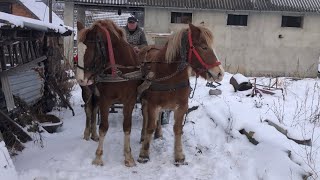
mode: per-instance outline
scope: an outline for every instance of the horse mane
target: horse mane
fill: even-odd
[[[86,38],[86,35],[97,26],[101,26],[105,28],[112,33],[119,39],[123,39],[126,43],[127,42],[126,38],[126,34],[124,30],[114,23],[112,20],[107,19],[105,20],[99,20],[94,22],[93,25],[89,28],[82,29],[82,30],[78,32],[78,42],[84,42]]]
[[[167,44],[167,48],[165,56],[166,62],[169,63],[175,60],[176,56],[180,54],[181,42],[182,37],[184,33],[184,32],[188,31],[189,28],[184,28],[170,36],[168,41]],[[208,29],[204,27],[199,26],[195,26],[200,30],[200,38],[205,40],[208,46],[211,47],[213,44],[213,40],[214,38],[212,32]]]

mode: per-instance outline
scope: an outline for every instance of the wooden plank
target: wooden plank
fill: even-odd
[[[26,52],[27,60],[26,58],[27,61],[25,62],[27,62],[31,61],[32,57],[31,59],[31,54],[30,49],[28,43],[28,41],[25,41],[24,44]]]
[[[39,45],[39,41],[35,41],[35,45],[34,48],[35,46],[35,51],[36,57],[40,57]]]
[[[14,44],[13,47],[13,52],[15,56],[15,63],[17,64],[21,64],[18,51],[19,47],[18,49],[18,44]]]
[[[0,46],[0,60],[1,68],[2,70],[6,70],[6,64],[5,59],[4,50],[3,46]]]
[[[5,72],[9,75],[13,74],[18,72],[29,68],[29,69],[34,66],[34,65],[47,59],[47,57],[46,56],[42,56],[34,60],[24,64],[18,66],[5,71],[4,71],[0,72],[0,76],[1,76],[3,72]]]
[[[2,73],[1,71],[0,78],[1,78],[2,90],[4,94],[5,98],[8,111],[10,111],[15,107],[14,102],[13,96],[10,86],[9,82],[8,77],[7,71],[3,71]]]
[[[0,116],[4,118],[0,118],[1,119],[1,123],[4,124],[10,125],[13,131],[18,133],[16,134],[19,139],[20,140],[24,143],[28,142],[26,141],[31,141],[32,139],[29,135],[29,134],[24,131],[25,130],[7,115],[7,114],[0,110]],[[8,126],[7,128],[9,128]]]
[[[22,59],[22,64],[26,63],[28,58],[27,59],[27,54],[26,49],[23,41],[22,43],[21,41],[20,46],[20,51]]]
[[[33,41],[29,41],[29,47],[31,52],[31,56],[32,58],[30,59],[35,59],[36,57],[34,50],[34,46],[33,43],[34,45]]]
[[[12,46],[10,45],[7,46],[8,53],[9,55],[7,63],[8,62],[9,62],[11,67],[14,67],[14,65],[12,53]]]

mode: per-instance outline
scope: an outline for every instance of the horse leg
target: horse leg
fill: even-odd
[[[136,165],[131,152],[130,139],[131,130],[132,124],[132,113],[135,103],[135,99],[134,99],[129,103],[124,104],[123,111],[124,119],[123,123],[124,139],[124,148],[125,162],[125,166],[130,167],[132,167]]]
[[[155,139],[161,138],[161,140],[163,136],[162,131],[161,120],[160,116],[158,120],[157,119],[157,124],[154,136],[154,140]]]
[[[92,97],[93,96],[88,97],[90,98],[88,102],[87,101],[85,105],[86,121],[86,126],[84,132],[84,138],[85,140],[89,140],[90,136],[90,129],[91,129],[90,127],[91,123],[90,123],[92,119],[92,112],[93,114],[92,110],[93,108],[91,103]]]
[[[104,105],[106,104],[104,104],[105,100],[104,100],[99,104],[101,115],[101,122],[99,126],[99,142],[98,147],[96,151],[96,156],[92,163],[92,164],[97,165],[103,166],[102,156],[103,154],[103,145],[105,137],[106,134],[108,129],[109,125],[108,121],[109,109],[111,105],[111,104]]]
[[[144,140],[145,135],[147,127],[148,117],[147,105],[147,101],[143,100],[142,99],[141,105],[142,103],[142,107],[143,123],[141,133],[140,143],[142,143]]]
[[[99,108],[98,104],[97,103],[96,101],[94,105],[93,104],[93,109],[91,119],[91,139],[95,141],[98,141],[99,140],[99,136],[97,134],[97,130],[96,125],[97,127],[96,120],[96,116],[98,112]]]
[[[175,123],[174,121],[174,126],[173,128],[175,137],[174,148],[175,164],[178,165],[184,165],[185,163],[185,156],[183,152],[182,142],[181,141],[181,137],[183,133],[183,124],[182,126],[184,116],[186,113],[188,108],[187,107],[179,107],[179,108],[175,110],[174,115]]]
[[[160,109],[161,108],[152,108],[148,107],[148,116],[147,129],[145,133],[144,141],[143,141],[138,160],[138,162],[143,163],[145,163],[149,161],[149,149],[152,136],[153,133],[156,127],[156,124],[158,120]]]

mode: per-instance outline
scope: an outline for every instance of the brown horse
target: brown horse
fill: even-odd
[[[139,70],[139,64],[137,56],[132,47],[126,42],[125,35],[122,29],[113,22],[109,20],[101,20],[95,22],[91,27],[86,29],[81,23],[77,22],[78,34],[78,55],[77,78],[78,81],[81,86],[97,85],[96,86],[100,94],[99,101],[99,107],[101,115],[101,122],[99,128],[99,144],[96,153],[96,157],[92,163],[96,165],[103,165],[102,157],[103,151],[103,142],[109,126],[108,121],[109,109],[113,103],[123,103],[123,112],[124,118],[123,122],[124,140],[124,146],[125,166],[134,166],[135,162],[131,153],[130,140],[132,113],[136,101],[137,93],[137,86],[141,84],[141,80],[137,78],[125,79],[120,77],[122,73],[123,76],[129,74],[133,77],[133,74]]]
[[[175,136],[174,151],[175,161],[177,165],[181,164],[185,164],[185,156],[183,152],[181,139],[183,126],[183,119],[188,109],[188,100],[190,91],[189,78],[192,70],[202,77],[209,81],[221,81],[224,75],[224,71],[211,46],[213,43],[213,35],[209,30],[203,27],[198,27],[190,24],[188,29],[183,29],[172,36],[164,47],[157,54],[152,63],[150,63],[150,72],[154,72],[154,76],[151,80],[151,86],[144,93],[142,97],[142,106],[144,122],[145,135],[140,152],[138,160],[141,163],[146,163],[149,159],[149,148],[152,135],[156,128],[160,111],[163,109],[169,109],[174,111],[174,126],[173,128]]]

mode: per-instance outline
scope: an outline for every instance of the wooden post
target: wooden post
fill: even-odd
[[[33,41],[29,41],[29,47],[31,54],[31,58],[32,56],[31,60],[34,60],[36,58],[35,55],[34,48],[33,47],[33,43],[34,45]]]
[[[52,0],[48,0],[49,12],[49,23],[52,23]]]
[[[3,46],[0,46],[0,60],[1,68],[2,70],[6,70],[6,64],[5,59],[4,50]]]
[[[15,58],[15,62],[13,63],[20,64],[19,59],[19,54],[18,56],[19,52],[18,54],[18,47],[17,49],[18,44],[14,44],[13,47],[13,51]]]
[[[22,64],[24,64],[27,60],[26,53],[25,49],[24,42],[20,42],[20,51]]]
[[[32,57],[31,59],[31,55],[28,44],[30,43],[27,41],[25,41],[24,44],[26,55],[26,62],[27,62],[31,61]]]
[[[9,56],[8,58],[9,60],[10,66],[13,67],[13,58],[11,45],[7,45],[7,48]]]

